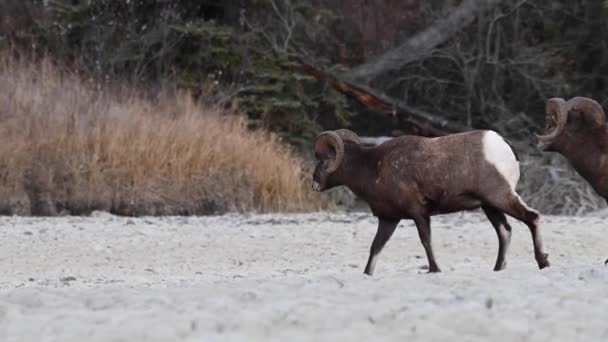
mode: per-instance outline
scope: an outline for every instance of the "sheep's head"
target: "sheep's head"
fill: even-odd
[[[360,144],[360,140],[357,134],[351,131],[344,129],[333,131],[326,131],[321,133],[317,136],[314,148],[314,152],[317,163],[313,175],[313,189],[316,191],[323,191],[341,185],[336,175],[340,169],[341,164],[344,160],[345,148],[345,142]]]
[[[568,136],[583,134],[588,134],[591,129],[602,127],[605,123],[605,115],[600,105],[592,99],[584,97],[575,97],[566,102],[564,99],[556,98],[549,99],[546,104],[546,110],[544,134],[540,135],[536,135],[539,141],[539,146],[543,149],[549,151],[555,151],[559,150],[561,145],[568,143]]]

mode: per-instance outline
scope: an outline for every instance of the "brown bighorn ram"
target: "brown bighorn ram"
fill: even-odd
[[[575,97],[566,102],[563,98],[553,98],[548,100],[546,104],[545,134],[537,136],[539,140],[539,147],[546,151],[558,152],[568,159],[574,168],[593,188],[599,195],[608,201],[608,127],[603,109],[599,103],[592,99],[584,97]]]
[[[323,191],[343,184],[369,204],[373,214],[379,218],[378,230],[372,244],[368,261],[364,273],[372,275],[379,252],[390,238],[401,219],[413,219],[429,262],[429,272],[440,272],[432,251],[430,219],[432,215],[482,208],[497,232],[499,243],[498,255],[494,270],[503,270],[506,265],[505,256],[511,239],[511,228],[506,219],[507,214],[525,223],[531,230],[536,261],[541,269],[550,265],[544,252],[538,224],[539,214],[524,204],[514,189],[519,179],[519,163],[509,144],[494,131],[473,131],[432,138],[413,136],[401,136],[374,147],[363,147],[356,133],[346,130],[324,131],[317,137],[314,152],[318,162],[313,175],[313,189]]]

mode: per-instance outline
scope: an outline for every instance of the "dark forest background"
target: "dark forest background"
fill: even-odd
[[[306,155],[316,134],[324,129],[349,128],[364,136],[395,136],[406,133],[426,135],[477,128],[491,128],[510,138],[524,155],[522,185],[529,203],[548,212],[575,213],[600,207],[598,199],[560,157],[537,152],[533,135],[543,126],[545,100],[551,97],[587,96],[598,100],[605,108],[608,104],[608,1],[599,0],[322,0],[304,1],[282,0],[170,0],[56,0],[40,1],[0,0],[0,48],[16,56],[47,57],[100,85],[129,83],[153,94],[160,89],[188,89],[203,101],[245,112],[251,129],[263,128],[276,133]]]

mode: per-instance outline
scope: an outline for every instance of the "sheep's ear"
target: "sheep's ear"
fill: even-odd
[[[361,142],[359,136],[355,133],[347,129],[341,129],[333,131],[344,141],[348,141],[352,142],[356,144],[360,144]]]

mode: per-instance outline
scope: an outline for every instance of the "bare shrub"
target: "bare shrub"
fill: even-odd
[[[162,93],[153,101],[140,96],[132,89],[96,89],[78,76],[60,70],[47,60],[37,64],[3,58],[0,65],[0,212],[7,214],[24,213],[49,215],[60,213],[78,214],[101,210],[127,215],[203,214],[241,210],[280,211],[314,210],[329,205],[311,191],[301,161],[275,136],[263,131],[249,131],[242,117],[202,105],[186,93]]]

